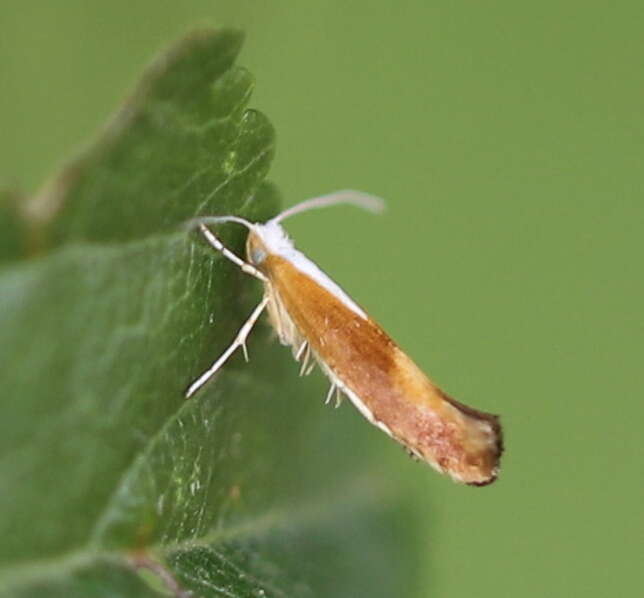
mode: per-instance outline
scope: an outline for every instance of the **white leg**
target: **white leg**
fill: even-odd
[[[308,344],[307,341],[303,341],[295,356],[295,361],[298,362],[303,354],[303,353],[306,348]]]
[[[335,408],[341,407],[340,406],[342,402],[342,394],[341,390],[338,386],[336,389],[335,398]]]
[[[255,277],[264,282],[267,282],[267,277],[260,271],[252,265],[243,260],[223,245],[210,229],[203,224],[196,221],[198,229],[203,235],[212,247],[224,255],[228,259],[240,267],[242,271]]]
[[[246,340],[254,325],[269,301],[269,297],[264,297],[241,328],[233,342],[219,358],[214,362],[212,366],[190,385],[185,394],[185,398],[189,398],[209,380],[227,360],[237,348],[242,347],[245,356],[247,357]]]
[[[335,382],[332,382],[327,395],[324,403],[325,405],[330,403],[332,398],[335,396],[335,408],[337,408],[341,405],[342,399],[342,392],[339,386],[337,386]]]
[[[301,365],[299,373],[299,376],[303,376],[306,370],[309,363],[310,355],[310,346],[307,341],[305,348],[301,357]]]
[[[335,383],[331,383],[331,385],[325,400],[324,403],[325,405],[329,403],[334,394],[336,390],[336,386]]]

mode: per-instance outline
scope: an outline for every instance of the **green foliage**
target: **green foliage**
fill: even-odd
[[[16,195],[7,191],[0,191],[0,265],[5,261],[18,258],[23,254],[25,249],[23,245],[25,236],[21,219],[18,211],[19,201]]]
[[[288,352],[275,346],[262,325],[250,343],[251,365],[235,357],[207,390],[186,402],[181,392],[224,348],[259,296],[257,285],[179,224],[198,214],[235,213],[259,221],[278,210],[276,192],[263,182],[274,150],[273,130],[264,116],[246,108],[253,85],[250,75],[232,64],[242,42],[238,32],[205,30],[187,38],[154,63],[136,91],[98,141],[25,203],[1,196],[0,365],[3,393],[0,409],[0,592],[1,596],[161,596],[191,590],[194,596],[401,596],[409,579],[406,528],[396,509],[397,499],[370,474],[363,436],[354,436],[355,421],[323,407],[309,381],[297,380]],[[224,241],[237,252],[243,251],[244,230],[231,227],[222,231]]]

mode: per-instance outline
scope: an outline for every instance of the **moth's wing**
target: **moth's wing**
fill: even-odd
[[[476,410],[454,400],[435,385],[374,321],[355,310],[338,296],[283,257],[271,254],[263,265],[271,281],[276,306],[271,317],[281,337],[297,351],[300,343],[306,341],[330,378],[351,400],[366,418],[406,447],[409,451],[459,482],[482,486],[495,480],[498,470],[503,441],[498,416]]]

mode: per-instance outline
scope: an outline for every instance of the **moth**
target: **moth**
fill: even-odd
[[[212,247],[247,273],[263,282],[264,295],[227,349],[186,391],[186,397],[193,396],[219,369],[239,347],[248,361],[246,339],[265,308],[281,343],[291,347],[294,358],[300,365],[300,374],[308,374],[316,362],[331,382],[326,401],[345,395],[367,420],[404,446],[409,453],[458,482],[478,486],[489,484],[497,478],[502,450],[502,432],[498,416],[471,408],[450,397],[431,381],[383,330],[380,326],[313,262],[295,248],[282,226],[285,219],[301,212],[343,203],[380,213],[384,206],[382,200],[361,192],[345,190],[301,202],[263,223],[250,222],[236,215],[203,217],[190,221]],[[226,248],[208,226],[233,222],[248,228],[245,261]]]

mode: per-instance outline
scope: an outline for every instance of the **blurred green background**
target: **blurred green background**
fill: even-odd
[[[241,61],[258,79],[252,105],[266,113],[278,130],[277,156],[271,174],[288,203],[348,186],[386,197],[390,210],[380,219],[342,208],[301,216],[288,224],[299,245],[332,274],[450,394],[470,404],[503,415],[507,448],[500,481],[484,490],[459,487],[402,457],[399,448],[379,436],[374,441],[389,464],[394,457],[420,507],[427,553],[419,557],[426,596],[627,596],[641,587],[644,537],[642,425],[644,410],[641,388],[644,287],[642,274],[644,207],[644,6],[639,2],[464,2],[365,2],[138,1],[29,3],[4,0],[0,6],[0,182],[29,192],[94,134],[130,89],[145,64],[160,49],[198,24],[238,25],[248,33]]]

